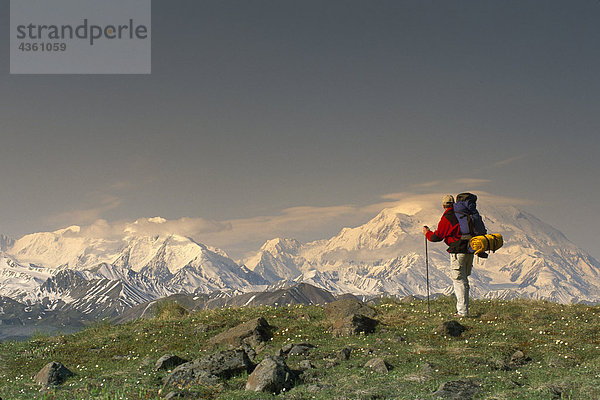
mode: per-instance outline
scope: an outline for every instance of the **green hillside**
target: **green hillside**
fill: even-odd
[[[279,394],[249,392],[244,389],[249,375],[245,372],[206,386],[193,385],[178,393],[181,398],[246,399],[435,399],[441,384],[453,381],[464,381],[473,388],[475,399],[600,399],[600,308],[586,305],[561,305],[547,302],[482,300],[471,302],[472,317],[456,320],[468,329],[457,338],[434,332],[441,323],[452,319],[454,298],[444,297],[431,302],[431,314],[427,313],[426,302],[384,301],[374,307],[379,324],[374,333],[340,337],[334,337],[331,332],[332,321],[320,306],[233,308],[186,313],[174,304],[164,303],[155,318],[115,326],[102,322],[76,334],[51,337],[39,334],[28,342],[0,343],[0,398],[5,399],[162,399],[175,388],[163,388],[163,380],[170,372],[154,370],[156,361],[167,352],[189,360],[198,359],[225,348],[211,346],[209,339],[243,322],[262,316],[274,327],[272,339],[253,348],[252,360],[256,363],[290,343],[309,343],[315,346],[307,355],[290,355],[284,360],[292,370],[299,370],[302,362],[308,360],[315,367],[306,370],[296,378],[294,387]],[[43,390],[32,377],[50,361],[61,362],[75,374],[61,385]],[[383,358],[389,368],[389,372],[372,370],[364,365],[375,357]],[[349,359],[336,361],[337,352],[347,347],[352,350]]]

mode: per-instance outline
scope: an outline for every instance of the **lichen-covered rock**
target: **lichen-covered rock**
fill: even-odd
[[[227,379],[232,376],[244,372],[251,372],[254,366],[244,350],[239,349],[218,352],[209,356],[183,364],[174,369],[165,379],[165,388],[173,386],[182,389],[188,388],[194,385],[215,385],[222,379]]]
[[[449,336],[456,337],[460,336],[466,329],[465,327],[455,320],[454,320],[444,322],[436,328],[435,333]]]
[[[274,356],[267,356],[255,369],[249,377],[246,386],[246,390],[250,391],[261,392],[278,393],[285,389],[290,389],[293,385],[294,380],[292,372],[286,364],[282,357]]]
[[[525,355],[523,351],[519,350],[516,350],[512,355],[510,359],[510,363],[516,366],[521,366],[526,364],[532,360],[531,358]]]
[[[355,335],[362,333],[368,334],[374,332],[379,323],[380,322],[376,320],[361,314],[354,314],[347,317],[335,321],[333,325],[332,334],[337,337]]]
[[[36,374],[34,378],[35,382],[41,385],[46,386],[56,386],[61,384],[69,377],[73,376],[73,373],[61,363],[52,361],[45,366]]]
[[[387,363],[381,358],[377,357],[370,360],[365,364],[365,368],[371,369],[375,372],[379,373],[386,374],[389,372],[389,368]]]
[[[459,380],[455,381],[452,381],[441,384],[437,391],[432,393],[439,398],[454,400],[469,400],[473,398],[481,389],[481,385],[473,380]]]
[[[240,346],[244,344],[255,346],[272,338],[272,334],[273,328],[263,317],[259,317],[236,326],[211,338],[209,342],[212,345],[227,344],[234,346]]]
[[[353,315],[363,315],[369,317],[374,317],[376,314],[376,310],[362,302],[354,298],[347,297],[327,304],[324,308],[324,311],[328,319],[333,320],[337,320],[352,316]]]
[[[302,360],[299,364],[299,368],[301,371],[305,371],[310,369],[314,369],[315,367],[315,365],[309,360]]]
[[[351,355],[352,349],[348,347],[346,347],[342,349],[338,351],[338,352],[336,355],[336,360],[341,361],[345,361],[349,360]]]
[[[287,354],[290,355],[306,355],[309,353],[311,349],[315,348],[315,346],[309,343],[300,343],[294,345]]]
[[[155,365],[155,371],[162,370],[170,370],[184,363],[188,362],[188,360],[183,359],[173,354],[169,353],[164,355],[158,359]]]

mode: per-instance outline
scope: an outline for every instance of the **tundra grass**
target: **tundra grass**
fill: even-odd
[[[273,354],[285,344],[307,342],[316,346],[308,356],[291,356],[286,360],[291,369],[298,369],[300,361],[309,358],[316,368],[304,372],[291,390],[277,394],[245,392],[246,373],[212,387],[194,387],[195,398],[219,399],[435,399],[434,393],[443,382],[470,378],[482,387],[474,399],[600,399],[600,307],[584,305],[566,305],[537,301],[476,300],[471,303],[472,317],[458,319],[468,329],[458,339],[433,333],[441,323],[451,319],[455,299],[446,297],[431,302],[431,314],[427,313],[426,302],[404,303],[388,299],[375,307],[381,322],[374,334],[334,338],[321,306],[231,308],[185,313],[175,307],[164,307],[159,317],[113,326],[104,321],[73,335],[46,336],[39,334],[27,342],[9,342],[0,344],[0,399],[161,399],[171,390],[163,388],[162,381],[168,371],[154,372],[154,364],[164,353],[173,353],[189,361],[217,351],[207,343],[211,337],[242,322],[261,316],[276,328],[272,340],[256,348],[255,363],[266,355]],[[31,378],[50,361],[60,361],[75,374],[58,387],[42,390]],[[377,373],[363,367],[373,357],[382,357],[392,367],[387,374]],[[531,360],[520,366],[509,365],[511,354],[520,349]],[[353,349],[348,361],[334,362],[337,352],[344,347]]]

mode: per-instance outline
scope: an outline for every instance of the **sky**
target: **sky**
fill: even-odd
[[[9,36],[0,45],[0,232],[13,237],[75,225],[95,226],[158,216],[174,224],[189,224],[197,235],[235,222],[246,224],[251,244],[273,232],[306,240],[329,237],[345,226],[360,224],[376,214],[376,206],[406,194],[457,193],[467,190],[516,199],[514,203],[565,233],[570,240],[600,259],[600,245],[594,229],[600,222],[594,203],[600,198],[599,172],[600,82],[600,1],[507,1],[201,0],[154,0],[152,4],[152,73],[148,75],[9,75]],[[0,0],[0,26],[9,26],[9,0]]]

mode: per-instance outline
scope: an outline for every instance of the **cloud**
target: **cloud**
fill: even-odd
[[[252,249],[256,249],[267,240],[279,237],[290,237],[305,241],[320,238],[324,231],[332,234],[344,223],[352,225],[362,222],[365,217],[357,206],[346,205],[324,207],[302,206],[285,209],[277,214],[227,220],[221,222],[230,227],[226,230],[199,233],[193,236],[200,241],[241,255]]]
[[[429,181],[412,185],[411,187],[415,190],[422,193],[431,193],[432,191],[443,192],[450,194],[455,194],[460,192],[477,188],[492,182],[490,179],[486,179],[469,177],[463,177],[461,178],[456,178],[444,180]]]
[[[491,165],[491,168],[493,168],[508,165],[514,162],[524,158],[527,157],[527,154],[523,154],[503,160],[497,162]]]
[[[127,235],[146,235],[150,236],[175,234],[191,238],[201,243],[222,249],[234,257],[240,258],[251,251],[256,251],[265,241],[278,237],[294,238],[304,242],[321,239],[326,239],[336,234],[344,227],[354,227],[364,223],[374,217],[385,208],[394,208],[399,212],[414,214],[423,209],[441,209],[441,201],[444,191],[424,193],[402,192],[383,194],[378,201],[363,205],[345,205],[318,207],[314,206],[300,206],[285,209],[273,214],[219,221],[196,217],[184,217],[170,220],[156,216],[133,220],[109,221],[99,218],[82,227],[80,231],[74,234],[90,237],[98,237],[120,239]],[[118,205],[117,199],[107,202],[101,207],[62,214],[60,218],[67,226],[77,222],[68,218],[90,219],[107,209]],[[532,203],[527,200],[494,195],[478,189],[477,193],[482,203],[497,205],[527,205]]]
[[[126,234],[141,235],[161,235],[176,234],[181,236],[190,237],[208,233],[212,234],[225,231],[230,231],[232,226],[228,223],[198,218],[190,218],[186,217],[173,220],[169,220],[159,217],[153,217],[151,218],[140,218],[133,222],[123,224],[122,232]]]
[[[422,183],[420,183],[412,185],[412,187],[417,188],[430,188],[436,186],[438,186],[445,182],[438,180],[433,180],[435,181],[430,181]]]
[[[83,209],[78,209],[61,213],[51,216],[46,219],[46,222],[51,224],[60,226],[69,225],[85,225],[90,224],[102,217],[105,212],[118,208],[121,203],[121,199],[115,196],[104,196],[99,206]]]

